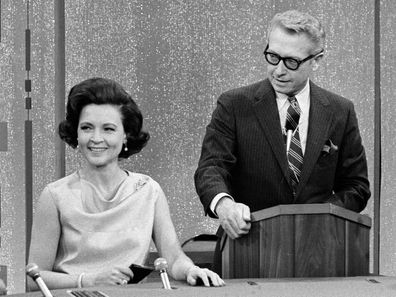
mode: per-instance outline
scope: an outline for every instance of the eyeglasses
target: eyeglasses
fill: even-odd
[[[296,70],[298,69],[300,65],[309,60],[314,58],[323,53],[323,49],[319,52],[315,54],[309,56],[302,60],[299,60],[294,58],[286,57],[282,57],[277,54],[266,51],[268,50],[268,45],[267,45],[264,51],[264,55],[267,62],[272,65],[278,65],[283,60],[285,67],[291,70]]]

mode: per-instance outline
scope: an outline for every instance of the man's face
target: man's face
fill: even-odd
[[[272,65],[268,63],[267,71],[268,77],[275,91],[291,96],[296,94],[303,89],[308,78],[316,67],[319,58],[314,58],[301,64],[297,70],[289,70],[281,59],[278,65]],[[276,27],[271,32],[268,39],[268,47],[267,52],[279,55],[279,56],[284,58],[286,57],[293,58],[297,60],[303,60],[313,53],[314,46],[311,40],[304,34],[291,34],[282,28]]]

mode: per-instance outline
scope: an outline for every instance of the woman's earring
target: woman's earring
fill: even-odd
[[[124,143],[124,151],[127,152],[128,151],[127,142],[126,140]]]

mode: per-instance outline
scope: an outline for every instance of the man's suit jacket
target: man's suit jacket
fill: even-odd
[[[362,144],[355,112],[351,101],[323,89],[310,82],[310,100],[309,127],[302,171],[295,198],[293,198],[284,138],[281,127],[275,93],[268,79],[223,93],[219,98],[204,138],[198,167],[195,174],[196,189],[207,215],[214,216],[209,207],[211,200],[219,193],[224,192],[230,194],[236,201],[249,205],[251,212],[281,204],[330,202],[358,212],[364,209],[370,196],[366,157]]]

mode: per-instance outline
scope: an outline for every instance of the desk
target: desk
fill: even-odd
[[[150,282],[134,285],[107,287],[94,287],[110,297],[135,297],[158,296],[193,297],[197,296],[201,297],[226,296],[237,296],[248,297],[252,296],[269,297],[306,297],[310,296],[321,297],[389,297],[396,297],[396,277],[367,276],[369,277],[322,278],[290,279],[234,279],[226,280],[227,286],[218,288],[193,287],[181,282],[170,281],[172,286],[177,288],[173,290],[163,290],[161,282]],[[41,292],[30,292],[32,293],[9,295],[13,297],[41,297]],[[54,297],[71,297],[65,290],[52,290]]]

